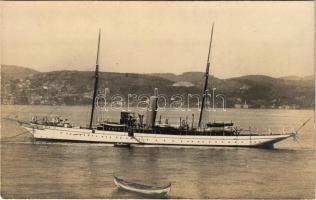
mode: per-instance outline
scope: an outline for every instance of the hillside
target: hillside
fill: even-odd
[[[39,72],[27,68],[14,66],[2,67],[2,93],[1,100],[3,104],[29,104],[70,105],[87,104],[91,103],[94,71],[65,71]],[[250,107],[257,108],[261,107],[276,108],[280,106],[294,106],[297,108],[310,108],[314,107],[314,80],[309,78],[304,78],[292,80],[259,75],[250,75],[246,76],[225,79],[219,79],[215,77],[210,77],[210,87],[216,88],[216,94],[225,94],[227,107],[232,107],[238,104],[248,103]],[[171,102],[171,96],[176,94],[183,95],[186,104],[188,94],[201,94],[204,81],[202,72],[187,72],[180,75],[170,74],[141,74],[102,72],[100,74],[100,89],[109,88],[112,96],[116,94],[123,96],[126,100],[128,94],[145,95],[152,95],[155,87],[159,89],[159,94],[165,94]],[[130,99],[133,104],[139,100],[135,99]],[[216,102],[220,107],[222,102]],[[197,102],[191,102],[193,106]],[[183,84],[183,82],[193,84]]]
[[[7,81],[5,80],[19,79],[34,75],[34,74],[41,73],[37,71],[29,68],[19,66],[11,65],[1,65],[1,74],[2,80]]]
[[[153,73],[149,75],[160,77],[172,81],[178,82],[183,81],[187,81],[192,82],[192,83],[201,81],[202,77],[203,79],[203,72],[185,72],[179,75],[177,75],[170,73]]]
[[[189,82],[196,86],[197,87],[202,88],[204,83],[204,73],[202,72],[184,72],[183,74],[177,75],[170,73],[154,73],[150,74],[150,75],[163,78],[174,82]],[[211,77],[210,84],[211,82],[212,81],[219,81],[219,79],[215,77]]]
[[[312,75],[303,77],[297,76],[286,76],[280,77],[280,79],[289,80],[294,80],[298,81],[303,80],[307,81],[308,80],[314,80],[314,75]]]

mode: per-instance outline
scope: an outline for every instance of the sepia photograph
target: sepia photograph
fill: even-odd
[[[2,199],[315,199],[315,75],[314,71],[315,41],[314,1],[75,1],[3,1],[1,7],[1,193]]]

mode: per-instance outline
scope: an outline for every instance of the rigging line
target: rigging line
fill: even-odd
[[[25,131],[23,132],[13,136],[7,137],[3,137],[2,139],[14,138],[15,137],[29,133],[29,134],[33,134],[28,131]],[[0,141],[4,141],[6,140],[2,140]]]
[[[133,138],[140,144],[145,144],[145,142],[143,142],[138,139],[134,136],[131,137]]]
[[[295,132],[298,133],[298,131],[306,125],[312,118],[311,116],[310,118],[303,123],[299,128],[297,128]]]

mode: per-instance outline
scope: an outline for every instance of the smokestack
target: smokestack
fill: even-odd
[[[157,103],[158,99],[157,96],[151,96],[150,98],[148,110],[147,109],[146,124],[147,128],[151,128],[156,125],[155,124],[155,123],[157,111]]]

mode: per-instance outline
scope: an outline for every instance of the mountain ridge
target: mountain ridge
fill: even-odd
[[[1,70],[2,80],[1,88],[2,92],[1,100],[2,104],[64,104],[68,105],[87,104],[91,103],[94,71],[89,71],[67,70],[47,72],[41,72],[29,70],[25,68],[14,67],[15,70],[2,66]],[[227,107],[233,107],[237,104],[249,103],[251,107],[255,108],[262,107],[268,107],[288,105],[300,108],[310,108],[314,107],[314,81],[302,79],[298,80],[289,80],[282,78],[275,78],[263,75],[249,75],[245,76],[237,77],[222,79],[210,76],[209,88],[216,88],[216,93],[225,94],[227,102]],[[147,74],[108,72],[100,72],[100,89],[109,88],[112,94],[126,95],[129,94],[144,94],[149,95],[153,94],[155,88],[158,88],[160,94],[164,94],[170,97],[176,94],[201,94],[204,83],[204,72],[187,72],[177,75],[171,73]],[[174,84],[178,82],[189,82],[193,84]],[[23,76],[21,76],[21,71],[26,71]],[[17,76],[11,71],[17,71]]]
[[[155,76],[163,78],[174,81],[174,80],[181,81],[185,81],[185,79],[183,78],[190,76],[190,77],[195,76],[193,75],[198,76],[197,79],[200,79],[204,74],[204,72],[200,71],[187,71],[189,72],[184,72],[178,75],[177,75],[173,73],[145,73],[142,75],[148,75]],[[6,75],[9,71],[13,71],[15,72],[20,71],[20,72],[15,74],[21,74],[21,70],[22,72],[27,71],[31,72],[29,74],[41,73],[58,72],[66,71],[83,72],[92,72],[89,70],[56,70],[45,72],[41,72],[36,70],[29,67],[22,66],[16,65],[10,65],[2,64],[1,67],[1,71],[6,71]],[[251,75],[245,75],[233,77],[225,78],[215,78],[224,80],[227,79],[232,79],[245,77],[249,77],[262,76],[276,79],[291,80],[314,80],[314,75],[300,76],[293,75],[277,77],[274,77],[266,75],[255,75],[257,74]],[[134,73],[114,72],[108,72],[100,71],[100,73],[108,73],[129,74],[143,74],[141,73]],[[9,69],[13,67],[13,70]],[[16,77],[19,78],[21,77]]]

